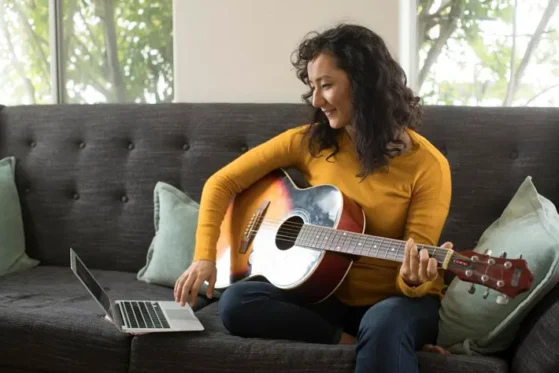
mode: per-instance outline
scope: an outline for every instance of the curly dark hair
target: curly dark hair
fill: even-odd
[[[398,137],[403,128],[415,129],[421,125],[422,111],[419,100],[407,86],[407,80],[404,70],[392,57],[385,43],[381,37],[369,29],[359,25],[341,24],[321,33],[313,32],[308,34],[293,54],[292,63],[296,69],[298,78],[305,84],[310,86],[307,65],[320,54],[327,53],[334,57],[338,68],[346,73],[350,82],[354,117],[353,122],[355,133],[355,144],[362,168],[359,176],[363,177],[388,164],[388,158],[399,155],[404,149],[404,144]],[[332,148],[333,152],[326,159],[336,154],[340,150],[337,141],[340,130],[331,128],[327,118],[320,108],[315,108],[312,121],[306,132],[309,136],[309,150],[314,157],[323,149]],[[312,90],[302,95],[303,101],[311,105]]]

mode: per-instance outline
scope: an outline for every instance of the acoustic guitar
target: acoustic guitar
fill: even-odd
[[[323,185],[299,188],[285,170],[279,169],[270,173],[233,198],[228,206],[217,245],[217,278],[215,286],[216,290],[223,290],[235,282],[263,277],[278,288],[293,292],[304,301],[314,303],[324,300],[334,292],[344,279],[355,259],[363,256],[399,262],[403,261],[406,241],[364,234],[366,222],[363,210],[333,185]],[[418,250],[425,249],[438,263],[438,267],[453,273],[462,280],[488,287],[483,298],[487,298],[489,288],[499,292],[497,303],[507,303],[509,299],[529,289],[534,278],[523,258],[510,259],[503,255],[495,257],[470,251],[456,251],[439,247],[418,244]]]

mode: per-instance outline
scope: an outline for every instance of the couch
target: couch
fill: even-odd
[[[247,339],[230,335],[220,322],[217,313],[217,301],[200,297],[194,309],[206,329],[202,332],[132,336],[122,334],[102,318],[101,311],[69,269],[69,247],[74,248],[113,298],[173,300],[171,288],[137,281],[136,272],[146,263],[146,253],[153,236],[153,189],[158,180],[174,185],[198,201],[205,181],[212,173],[244,152],[289,127],[303,123],[309,119],[307,107],[296,104],[225,104],[179,103],[150,105],[145,104],[56,105],[2,107],[0,111],[0,159],[11,155],[17,158],[16,179],[24,224],[27,253],[41,263],[32,269],[0,277],[0,371],[8,373],[39,372],[122,372],[137,373],[160,372],[353,372],[355,353],[352,346],[318,345],[284,341]],[[423,133],[446,155],[452,168],[453,186],[452,207],[440,241],[451,240],[457,250],[472,249],[481,234],[500,214],[524,178],[530,174],[542,195],[559,205],[559,108],[501,108],[426,106]],[[527,316],[511,349],[493,356],[441,355],[419,352],[420,372],[550,373],[559,371],[559,287],[555,287]]]

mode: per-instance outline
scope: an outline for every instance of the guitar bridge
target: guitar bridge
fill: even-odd
[[[247,251],[248,247],[254,238],[262,222],[264,214],[271,201],[263,200],[252,216],[247,227],[244,232],[240,247],[239,252],[243,254]]]

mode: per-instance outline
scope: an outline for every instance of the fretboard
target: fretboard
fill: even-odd
[[[354,255],[402,262],[404,258],[405,248],[406,242],[405,241],[333,229],[314,225],[304,224],[298,235],[295,244],[299,246],[317,249],[326,250]],[[449,250],[434,246],[417,244],[418,250],[424,249],[428,251],[430,257],[434,257],[439,263],[443,265]]]

